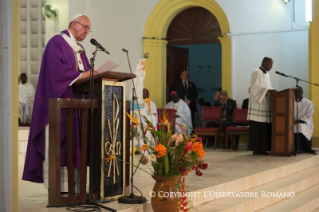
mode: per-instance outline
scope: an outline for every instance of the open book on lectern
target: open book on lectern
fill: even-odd
[[[107,71],[111,71],[117,67],[118,67],[118,64],[114,63],[114,62],[109,60],[109,61],[106,62],[97,69],[98,71],[98,73],[102,73]]]

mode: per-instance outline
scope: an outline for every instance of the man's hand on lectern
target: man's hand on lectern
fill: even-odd
[[[272,89],[268,90],[267,94],[268,93],[271,95],[277,94],[275,93],[278,91]]]
[[[86,71],[88,72],[84,72],[81,76],[81,79],[90,77],[91,73],[91,71]],[[98,70],[96,68],[94,71],[94,75],[97,74],[98,74]]]

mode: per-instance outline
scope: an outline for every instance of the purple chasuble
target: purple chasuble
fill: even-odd
[[[43,163],[45,156],[45,127],[48,123],[49,115],[49,98],[77,98],[75,88],[69,86],[71,82],[77,78],[80,74],[77,70],[76,62],[73,50],[61,35],[54,35],[47,44],[43,56],[35,98],[29,137],[23,174],[22,179],[25,180],[39,183],[43,183]],[[74,154],[75,166],[80,167],[80,148],[79,125],[77,115],[78,111],[74,111],[74,138],[75,136]],[[61,145],[61,165],[66,167],[65,117],[65,114],[62,110]],[[85,71],[89,70],[88,64],[89,63],[84,50],[81,54],[82,61]],[[63,33],[70,36],[68,30],[64,30]]]

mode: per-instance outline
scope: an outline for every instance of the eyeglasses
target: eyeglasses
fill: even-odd
[[[92,32],[91,29],[91,27],[90,29],[88,25],[85,25],[77,21],[74,22],[78,23],[83,26],[83,28],[87,31]]]

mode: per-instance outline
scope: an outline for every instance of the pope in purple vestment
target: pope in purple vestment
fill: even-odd
[[[40,73],[34,103],[34,107],[32,115],[32,123],[31,123],[25,163],[22,180],[25,180],[39,183],[43,183],[43,162],[45,158],[45,128],[48,124],[49,112],[49,98],[77,98],[76,92],[74,87],[70,86],[78,77],[84,78],[89,76],[89,63],[84,50],[80,55],[83,64],[84,72],[81,77],[81,72],[78,71],[78,64],[75,58],[75,54],[72,48],[64,38],[59,34],[52,37],[47,44],[43,55]],[[82,16],[72,20],[69,26],[69,30],[61,31],[71,38],[70,33],[71,32],[75,40],[80,41],[84,40],[90,29],[90,22],[88,18],[82,15]],[[66,167],[66,153],[65,130],[65,121],[64,121],[61,128],[61,165]],[[80,167],[80,140],[78,127],[75,127],[75,152],[74,158],[76,167]],[[75,111],[74,116],[75,126],[79,123]],[[64,118],[62,114],[62,121]]]

